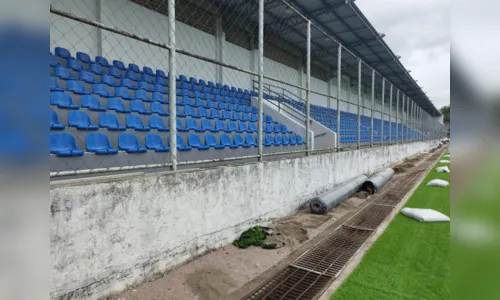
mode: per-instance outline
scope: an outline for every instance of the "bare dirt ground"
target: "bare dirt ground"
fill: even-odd
[[[305,208],[294,216],[277,220],[270,226],[274,229],[277,240],[286,243],[283,247],[276,249],[263,249],[259,247],[250,247],[246,249],[240,249],[232,245],[228,245],[177,268],[152,281],[144,283],[129,289],[122,293],[104,298],[108,300],[215,300],[231,299],[229,295],[238,290],[244,285],[287,257],[290,253],[297,249],[306,241],[312,239],[342,217],[357,210],[358,206],[366,200],[365,194],[360,197],[353,197],[342,203],[334,210],[325,215],[314,215],[309,213],[309,209]],[[303,234],[302,228],[307,229],[307,234]]]

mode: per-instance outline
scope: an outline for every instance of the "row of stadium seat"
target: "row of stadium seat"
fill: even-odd
[[[135,114],[127,114],[125,118],[126,125],[121,125],[116,115],[111,113],[101,113],[98,118],[99,125],[93,124],[90,115],[83,111],[70,111],[67,118],[69,127],[73,127],[79,130],[96,130],[103,128],[114,131],[123,131],[128,128],[140,131],[147,131],[154,129],[161,131],[169,131],[169,119],[165,120],[159,116],[153,115],[148,117],[149,126],[145,126],[140,116]],[[186,118],[185,125],[181,119],[176,119],[176,126],[178,131],[185,132],[192,130],[198,132],[211,132],[242,133],[244,132],[253,133],[257,132],[257,126],[255,122],[247,122],[241,121],[237,122],[229,121],[226,123],[221,120],[215,120],[215,124],[209,119],[202,119],[200,124],[196,119]],[[275,124],[271,122],[264,124],[263,131],[267,133],[293,133],[293,131],[287,129],[286,125]],[[50,130],[63,130],[67,127],[59,121],[59,117],[55,111],[51,110],[50,125]]]
[[[94,153],[98,155],[111,155],[116,154],[121,150],[131,154],[148,152],[146,150],[153,150],[156,152],[166,152],[170,150],[170,136],[167,137],[167,142],[165,145],[160,135],[151,133],[145,136],[145,148],[141,145],[137,137],[131,133],[123,133],[118,136],[118,148],[113,148],[106,134],[97,132],[86,135],[86,151]],[[189,151],[194,148],[200,150],[232,148],[230,149],[257,147],[258,145],[253,135],[247,134],[244,137],[240,135],[234,135],[232,142],[229,135],[221,134],[219,143],[215,135],[209,134],[204,135],[204,143],[199,135],[190,134],[187,139],[187,144],[185,144],[183,138],[177,134],[177,148],[181,151]],[[57,132],[50,135],[50,153],[60,157],[83,156],[85,152],[77,147],[75,138],[72,134],[64,132]],[[276,146],[303,145],[304,143],[301,137],[292,135],[274,136],[266,135],[262,145],[267,147]]]

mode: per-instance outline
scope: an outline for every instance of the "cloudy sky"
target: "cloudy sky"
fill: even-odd
[[[411,74],[427,94],[436,107],[439,108],[450,103],[450,0],[357,0],[356,4],[379,32],[387,34],[384,39],[395,53],[402,56],[401,60],[406,68],[412,70]]]

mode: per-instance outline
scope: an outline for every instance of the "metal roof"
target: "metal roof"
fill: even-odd
[[[353,54],[367,65],[373,68],[381,75],[431,115],[440,116],[440,112],[432,103],[394,53],[352,0],[287,0],[288,4],[310,20],[315,27],[311,34],[311,51],[315,60],[314,53],[322,61],[336,67],[336,43],[326,38],[322,31],[332,37]],[[280,36],[301,48],[305,48],[305,38],[307,22],[298,14],[290,10],[282,0],[266,0],[265,5],[265,27],[270,28]],[[342,67],[342,73],[347,74],[357,79],[357,59],[349,54],[346,58],[343,51],[343,62],[351,66],[347,68]],[[367,68],[363,68],[362,82],[371,84],[371,71]]]

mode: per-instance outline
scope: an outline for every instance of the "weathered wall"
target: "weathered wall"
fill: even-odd
[[[250,226],[264,223],[272,218],[289,215],[312,197],[332,186],[362,173],[370,173],[436,145],[438,142],[416,142],[409,144],[320,155],[237,166],[229,166],[170,174],[143,174],[120,180],[87,181],[76,184],[60,182],[51,186],[51,253],[53,264],[53,278],[51,294],[53,299],[96,299],[113,292],[117,292],[174,267],[197,255],[230,243],[237,235]]]

